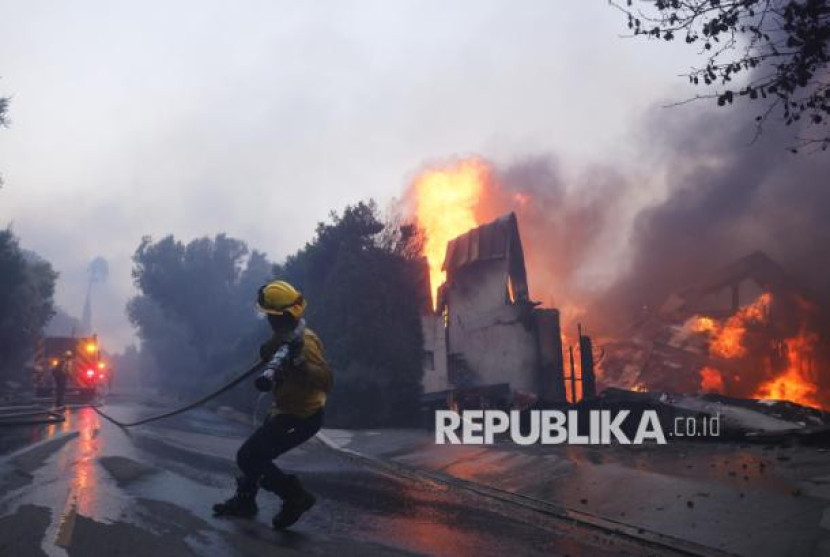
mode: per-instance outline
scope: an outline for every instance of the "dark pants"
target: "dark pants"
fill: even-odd
[[[323,409],[313,415],[305,418],[287,414],[277,414],[269,417],[243,444],[237,454],[237,464],[244,475],[240,483],[240,489],[255,492],[258,485],[281,496],[285,494],[290,477],[279,469],[272,461],[279,456],[313,437],[321,428],[323,420]]]

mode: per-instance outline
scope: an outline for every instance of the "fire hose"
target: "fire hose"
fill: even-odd
[[[70,404],[57,408],[35,405],[32,404],[28,405],[6,406],[0,407],[0,427],[47,424],[54,424],[64,422],[66,418],[63,412],[64,409],[86,408],[95,405],[85,404]]]
[[[93,404],[82,406],[90,407],[103,418],[122,428],[134,427],[181,414],[202,405],[226,392],[253,375],[260,369],[264,370],[255,382],[256,388],[263,392],[271,391],[276,383],[280,381],[285,364],[291,361],[297,365],[301,359],[301,347],[306,322],[301,319],[297,326],[264,366],[259,358],[246,370],[234,377],[214,391],[194,401],[169,411],[132,422],[123,422],[105,413]],[[30,405],[14,407],[22,411],[4,414],[0,407],[0,427],[14,425],[30,425],[59,423],[65,421],[64,415],[50,409]]]
[[[153,416],[132,422],[123,422],[109,415],[101,410],[94,404],[74,405],[69,408],[81,408],[90,407],[103,418],[122,428],[126,428],[140,425],[170,417],[186,412],[203,404],[215,398],[231,389],[255,373],[263,366],[259,359],[255,364],[214,391],[192,402],[178,408]],[[63,422],[67,418],[61,413],[51,408],[32,406],[23,406],[19,411],[3,413],[0,408],[0,427],[30,425],[51,424]],[[29,410],[22,410],[25,408],[32,408]]]
[[[203,404],[217,397],[231,389],[252,375],[261,368],[262,364],[259,360],[244,372],[235,377],[214,391],[192,402],[178,408],[153,416],[132,422],[123,422],[107,414],[98,408],[98,405],[93,404],[72,406],[77,408],[84,407],[90,407],[101,416],[112,423],[122,428],[126,428],[140,425],[170,417],[186,412]],[[65,421],[65,416],[61,413],[43,407],[39,408],[32,406],[33,410],[10,413],[0,413],[0,426],[32,425],[58,423]]]
[[[301,319],[297,326],[265,365],[264,370],[254,383],[257,389],[264,392],[270,391],[276,382],[280,381],[280,373],[288,362],[298,354],[298,349],[301,345],[305,327],[305,321]],[[91,406],[99,415],[121,428],[125,428],[137,426],[178,415],[193,409],[223,394],[254,374],[264,366],[259,359],[246,370],[214,391],[197,400],[175,409],[153,416],[132,422],[122,422],[105,413],[95,406]]]
[[[41,424],[51,424],[63,422],[65,418],[62,414],[47,408],[30,405],[25,406],[9,407],[0,408],[0,426],[34,425]],[[10,413],[6,410],[12,410]]]
[[[107,414],[94,405],[92,407],[96,413],[112,423],[122,428],[126,428],[141,425],[174,416],[189,411],[215,398],[228,391],[258,371],[263,364],[258,360],[255,364],[214,391],[188,404],[160,414],[132,422],[123,422]]]

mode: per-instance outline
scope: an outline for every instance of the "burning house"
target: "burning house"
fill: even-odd
[[[476,227],[448,242],[442,267],[446,280],[437,288],[434,311],[422,317],[425,342],[424,387],[426,401],[442,402],[448,394],[475,399],[474,404],[505,405],[517,400],[553,403],[566,401],[559,316],[557,309],[542,309],[530,298],[523,251],[516,215],[511,213],[492,222]]]
[[[645,316],[633,326],[627,338],[607,343],[601,373],[603,383],[638,390],[715,393],[744,398],[788,400],[799,404],[820,408],[830,408],[825,375],[818,373],[827,356],[818,336],[819,316],[818,304],[779,266],[762,252],[755,252],[711,273],[695,284],[668,297],[658,310]]]
[[[645,309],[628,330],[616,330],[595,346],[579,326],[577,339],[562,333],[558,310],[541,308],[530,296],[527,274],[532,273],[536,294],[574,320],[593,306],[567,300],[567,265],[579,263],[561,246],[555,250],[545,243],[550,237],[571,232],[522,189],[506,187],[485,161],[474,157],[434,166],[417,175],[407,193],[409,212],[424,233],[422,252],[428,267],[431,301],[422,318],[425,346],[423,383],[427,408],[457,402],[462,406],[510,405],[523,408],[534,402],[544,406],[585,401],[585,406],[605,404],[607,396],[595,396],[598,390],[608,392],[647,391],[662,401],[661,393],[684,393],[690,397],[715,394],[729,400],[765,399],[759,406],[776,408],[767,399],[781,400],[818,409],[830,409],[830,374],[820,372],[830,366],[829,313],[782,268],[762,252],[753,253],[719,269],[702,271],[700,280],[666,298],[662,304]],[[524,253],[515,211],[520,215],[533,252]]]
[[[407,194],[413,216],[425,234],[422,253],[427,261],[432,304],[421,319],[425,338],[424,380],[426,406],[444,406],[448,400],[476,406],[499,405],[557,404],[593,398],[597,390],[610,387],[639,391],[716,394],[739,399],[776,399],[816,408],[830,408],[830,374],[820,373],[830,365],[827,312],[788,273],[763,253],[755,252],[719,269],[702,273],[699,281],[667,297],[662,304],[645,312],[629,329],[602,340],[597,350],[579,328],[578,341],[565,348],[557,309],[542,309],[530,296],[525,258],[515,212],[492,220],[494,216],[515,208],[523,216],[528,210],[528,197],[502,187],[488,165],[478,158],[469,158],[429,169],[417,176]],[[549,277],[557,262],[541,257],[529,257],[534,278]],[[545,237],[529,225],[537,244]],[[535,223],[532,211],[525,222]]]

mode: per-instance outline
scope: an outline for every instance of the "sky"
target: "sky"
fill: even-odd
[[[328,2],[229,1],[0,1],[0,96],[11,96],[10,127],[0,131],[0,226],[10,225],[25,247],[48,259],[60,274],[55,301],[72,314],[81,315],[88,262],[100,255],[109,262],[109,278],[94,294],[94,324],[107,346],[117,349],[136,341],[123,306],[136,293],[131,278],[131,256],[144,235],[158,238],[171,233],[183,241],[224,231],[279,261],[311,239],[317,222],[326,219],[330,211],[370,197],[384,205],[401,196],[414,175],[427,164],[474,154],[503,165],[541,154],[555,157],[566,176],[576,177],[597,164],[648,176],[640,151],[642,121],[659,119],[663,104],[689,96],[681,73],[693,65],[695,53],[675,44],[661,45],[625,38],[625,18],[604,0],[514,1],[350,1]],[[640,205],[660,196],[658,187],[644,188]]]

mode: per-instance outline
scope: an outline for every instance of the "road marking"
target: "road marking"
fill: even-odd
[[[67,498],[67,502],[61,515],[55,540],[55,545],[68,549],[71,544],[77,513],[78,502],[76,494],[72,490]]]

